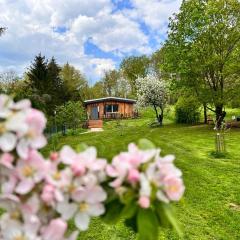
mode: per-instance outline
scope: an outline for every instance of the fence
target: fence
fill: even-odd
[[[45,133],[45,135],[48,139],[52,137],[53,135],[58,134],[62,134],[60,135],[64,136],[71,132],[74,136],[74,132],[75,133],[81,129],[87,128],[87,122],[85,121],[81,121],[83,122],[73,123],[55,124],[51,124],[47,126],[44,133]]]

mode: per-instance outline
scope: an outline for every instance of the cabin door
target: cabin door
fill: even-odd
[[[98,119],[98,107],[92,107],[91,114],[91,119],[96,120],[94,119]]]

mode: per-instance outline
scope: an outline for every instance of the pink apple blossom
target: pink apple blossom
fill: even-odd
[[[134,183],[133,184],[138,182],[140,178],[140,172],[136,169],[130,169],[128,173],[128,175],[127,179],[130,183]]]
[[[42,232],[42,239],[45,240],[63,240],[64,238],[65,233],[67,229],[67,223],[60,218],[56,219],[53,219],[49,224],[49,226],[45,227]]]
[[[34,150],[31,150],[28,154],[28,158],[24,160],[20,159],[17,163],[16,169],[19,180],[19,182],[17,186],[15,191],[20,194],[25,194],[31,191],[34,187],[36,183],[38,183],[43,180],[46,174],[47,167],[46,162],[41,155],[41,154]]]
[[[64,198],[62,192],[56,187],[52,185],[48,184],[46,184],[43,188],[43,190],[41,194],[41,200],[47,205],[51,206],[55,206],[56,202],[63,201]]]
[[[59,156],[58,152],[51,152],[50,154],[50,158],[49,156],[50,160],[54,161],[57,161],[59,158]]]
[[[75,152],[72,148],[68,146],[64,146],[62,150],[60,152],[60,158],[63,163],[71,166],[73,172],[76,176],[80,176],[85,174],[87,172],[93,172],[101,181],[105,179],[105,174],[100,174],[100,172],[103,173],[107,164],[107,163],[105,159],[98,159],[97,157],[97,153],[96,148],[92,147],[87,148],[85,151],[78,153]]]
[[[141,196],[138,201],[139,206],[142,208],[149,208],[150,206],[150,201],[149,197],[143,196]]]
[[[41,239],[37,234],[36,229],[32,227],[31,223],[28,222],[24,224],[25,223],[20,222],[19,220],[13,219],[7,214],[4,214],[1,218],[0,226],[1,230],[0,236],[3,237],[0,239],[9,240],[23,239],[32,240],[41,240]]]
[[[13,165],[14,157],[12,154],[8,153],[3,153],[0,157],[0,165],[2,165],[9,169],[13,169]]]
[[[14,134],[9,132],[5,132],[4,134],[0,136],[0,150],[2,150],[4,152],[8,152],[12,151],[15,147],[17,142],[17,138]]]
[[[172,201],[179,201],[181,198],[184,192],[185,188],[183,184],[183,182],[181,178],[177,177],[171,177],[171,176],[169,177],[164,179],[164,183],[163,181],[164,186],[164,190],[168,198]]]
[[[113,158],[112,163],[108,165],[106,169],[108,176],[109,176],[116,179],[110,183],[110,187],[111,186],[115,188],[122,186],[120,185],[126,180],[124,179],[129,179],[131,183],[134,172],[135,176],[135,180],[133,181],[138,181],[139,176],[137,176],[138,169],[141,165],[150,161],[154,158],[157,152],[155,149],[149,150],[140,150],[134,143],[128,145],[128,152],[123,152]]]
[[[44,129],[46,124],[46,120],[42,112],[39,111],[34,109],[28,109],[26,112],[26,116],[25,123],[27,124],[28,128],[28,129],[23,138],[22,137],[17,145],[17,151],[20,157],[25,159],[27,157],[29,149],[38,149],[44,147],[46,144],[46,140],[42,133]]]
[[[73,201],[72,203],[67,200],[69,199],[67,199],[63,202],[59,202],[57,209],[58,211],[61,215],[63,219],[68,220],[71,218],[74,218],[74,221],[78,229],[85,231],[88,227],[90,221],[90,217],[95,216],[99,216],[103,214],[105,210],[104,208],[103,201],[105,201],[107,196],[104,190],[99,186],[90,187],[86,186],[87,187],[80,187],[74,191],[73,195],[72,196]]]

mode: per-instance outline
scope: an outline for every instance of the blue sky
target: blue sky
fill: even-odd
[[[14,70],[21,75],[29,66],[35,55],[40,52],[48,58],[54,56],[60,65],[68,62],[83,72],[92,84],[99,79],[100,79],[104,71],[117,68],[124,57],[132,55],[150,54],[160,47],[166,36],[168,18],[174,13],[178,11],[181,3],[181,0],[66,0],[0,0],[0,7],[1,11],[0,20],[0,25],[8,27],[7,31],[0,39],[0,71]]]

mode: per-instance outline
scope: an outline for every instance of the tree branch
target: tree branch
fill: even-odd
[[[216,113],[216,111],[206,105],[206,108],[215,113]]]

